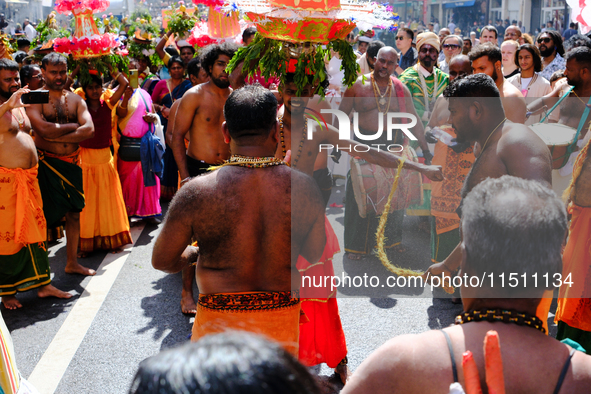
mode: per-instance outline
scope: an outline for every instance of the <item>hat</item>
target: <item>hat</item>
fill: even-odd
[[[440,51],[440,44],[439,37],[435,34],[431,32],[426,32],[419,34],[416,38],[416,47],[417,51],[420,51],[421,47],[426,44],[430,45],[434,47],[439,51]]]
[[[372,40],[371,39],[367,37],[362,35],[363,36],[359,36],[358,39],[359,42],[365,42],[370,43]]]

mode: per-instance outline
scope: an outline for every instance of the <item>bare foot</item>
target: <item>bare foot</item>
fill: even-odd
[[[96,271],[92,269],[83,266],[76,262],[76,263],[66,265],[65,272],[69,274],[79,274],[87,276],[94,276],[96,273]]]
[[[39,287],[38,293],[38,297],[42,298],[51,297],[55,297],[64,299],[68,299],[72,297],[72,295],[71,294],[60,290],[56,288],[52,285],[47,285],[40,288]]]
[[[6,309],[13,310],[17,309],[22,307],[22,304],[17,300],[16,296],[12,295],[8,295],[10,296],[2,296],[2,303],[5,307]]]
[[[339,364],[335,369],[335,374],[337,374],[340,378],[343,385],[346,385],[347,381],[350,377],[350,373],[347,364]]]
[[[120,248],[116,248],[118,249],[112,249],[111,252],[113,254],[117,254],[122,252],[123,250]]]
[[[350,260],[357,260],[355,261],[361,260],[365,258],[365,255],[357,253],[347,252],[346,254],[345,252],[345,257],[349,259]]]
[[[77,258],[84,258],[88,257],[88,253],[84,252],[78,252],[77,254]]]
[[[183,314],[195,315],[196,313],[196,304],[193,298],[193,294],[188,292],[182,291],[181,300],[181,309]]]

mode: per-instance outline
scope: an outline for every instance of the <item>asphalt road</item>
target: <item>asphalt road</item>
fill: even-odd
[[[83,393],[112,394],[127,393],[138,363],[162,350],[188,341],[193,319],[180,313],[181,274],[168,275],[151,268],[151,252],[160,227],[141,223],[133,228],[135,244],[121,254],[96,253],[80,261],[85,265],[98,270],[97,276],[92,278],[65,274],[65,240],[50,247],[50,262],[55,286],[76,295],[68,300],[38,299],[35,290],[18,295],[24,308],[15,311],[1,310],[4,319],[12,334],[18,366],[23,376],[30,380],[41,393],[79,394]],[[446,299],[434,299],[429,289],[398,289],[348,288],[340,290],[338,303],[348,346],[349,367],[353,370],[374,350],[390,338],[400,334],[417,333],[449,326],[462,308]],[[391,261],[402,267],[424,270],[430,263],[429,234],[418,229],[418,218],[406,217],[404,223],[404,245],[408,250],[403,254],[390,254]],[[340,252],[334,259],[335,274],[379,276],[384,279],[389,273],[375,257],[360,261],[348,261]],[[343,208],[328,208],[327,214],[343,248]],[[330,201],[343,204],[344,181],[338,180]],[[329,367],[313,368],[328,384],[336,382]],[[555,334],[553,323],[550,331]]]

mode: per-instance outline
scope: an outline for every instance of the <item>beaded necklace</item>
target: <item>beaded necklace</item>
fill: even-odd
[[[300,157],[303,147],[307,134],[307,130],[308,118],[306,117],[303,131],[299,146],[298,153],[291,166],[295,167]],[[282,117],[279,117],[280,127],[280,133],[282,149],[283,154],[283,158],[285,158],[287,152],[284,137],[284,128],[283,124]]]
[[[498,309],[490,310],[488,309],[483,311],[476,311],[464,312],[455,318],[455,324],[463,324],[474,321],[476,322],[481,321],[486,321],[493,322],[498,321],[506,323],[513,323],[519,325],[523,325],[531,327],[545,333],[546,331],[541,320],[535,316],[525,313],[518,312],[513,310],[506,310]]]
[[[67,96],[66,91],[65,93],[64,91],[63,96],[65,100],[65,114],[66,120],[65,124],[69,123],[69,114]],[[55,119],[56,123],[60,123],[59,121],[59,117],[58,110],[53,101],[54,100],[50,100],[50,102],[53,107],[55,111]],[[61,98],[60,100],[60,104],[61,102]]]

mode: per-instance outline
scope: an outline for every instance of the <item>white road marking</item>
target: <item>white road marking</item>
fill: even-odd
[[[125,248],[123,252],[116,254],[108,253],[98,268],[96,276],[92,277],[81,296],[76,303],[33,371],[28,380],[41,394],[53,394],[57,388],[63,376],[92,323],[95,317],[111,288],[144,228],[143,222],[140,226],[131,227],[130,231],[134,243]]]

